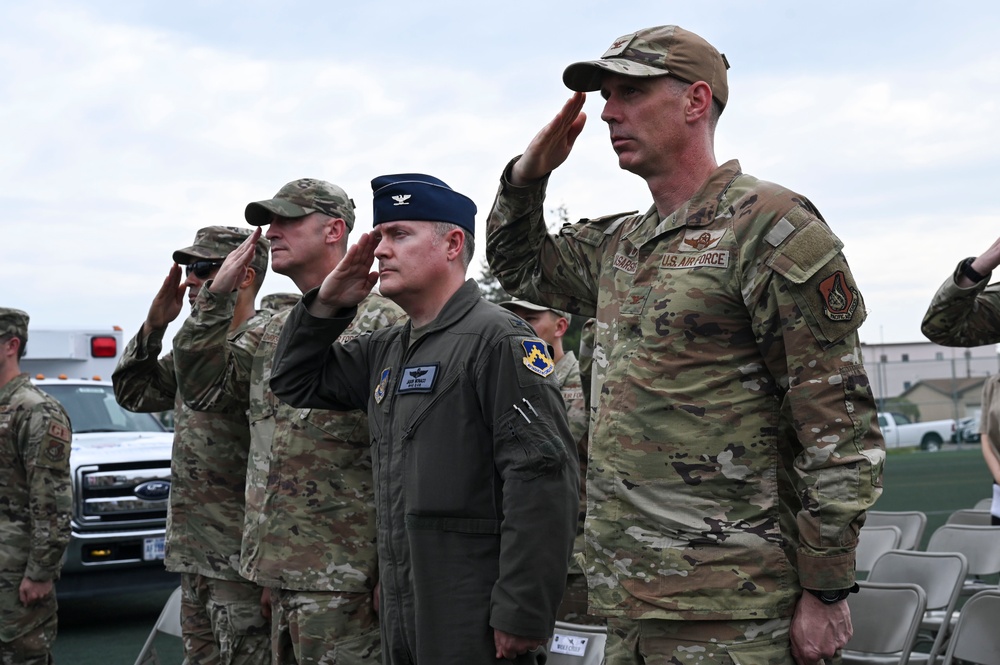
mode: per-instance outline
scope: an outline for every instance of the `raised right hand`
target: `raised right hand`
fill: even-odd
[[[512,167],[511,183],[515,185],[525,185],[543,178],[566,160],[577,138],[583,129],[586,121],[586,115],[582,110],[586,97],[585,93],[575,92],[555,117],[532,139],[521,158]]]
[[[243,241],[237,249],[229,253],[218,270],[209,288],[212,293],[230,293],[236,290],[246,277],[248,269],[254,257],[256,249],[256,244],[262,232],[262,227],[257,227],[252,234]]]
[[[351,246],[336,267],[326,277],[320,287],[316,298],[309,306],[310,313],[318,317],[332,318],[338,311],[353,307],[359,303],[370,293],[378,279],[378,273],[370,271],[375,259],[375,251],[378,241],[374,233],[363,233],[355,245]]]
[[[177,318],[183,306],[186,288],[182,280],[182,268],[174,262],[171,267],[160,288],[152,301],[143,326],[144,332],[147,336],[156,330],[164,330],[173,321]]]

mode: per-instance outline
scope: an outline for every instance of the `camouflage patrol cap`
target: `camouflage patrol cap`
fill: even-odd
[[[268,200],[252,202],[246,206],[245,217],[248,223],[257,226],[270,225],[272,213],[281,217],[296,218],[319,211],[331,217],[343,219],[348,229],[353,230],[355,215],[355,204],[343,189],[331,183],[315,179],[303,178],[288,183],[281,188],[274,197]]]
[[[301,300],[301,294],[295,293],[273,293],[264,296],[261,300],[261,310],[275,314],[285,309],[291,308]]]
[[[534,304],[528,301],[517,299],[516,298],[511,300],[498,303],[503,308],[510,310],[514,308],[520,308],[525,310],[541,312],[544,311],[550,311],[560,317],[566,318],[568,322],[571,321],[571,315],[563,311],[541,305]]]
[[[708,83],[717,102],[724,109],[728,101],[727,71],[730,67],[726,57],[700,36],[674,25],[647,28],[619,37],[599,59],[570,64],[563,73],[563,82],[572,90],[584,92],[599,90],[604,73],[611,72],[634,77],[656,77],[668,75],[689,83],[701,81]]]
[[[172,258],[177,264],[186,265],[200,260],[223,261],[228,254],[236,249],[252,234],[253,230],[240,227],[218,226],[208,226],[197,231],[193,245],[173,252]],[[259,275],[266,274],[270,241],[261,236],[257,241],[251,266]]]
[[[0,307],[0,336],[13,335],[27,341],[27,334],[29,319],[28,314],[21,310],[13,308],[4,308]]]

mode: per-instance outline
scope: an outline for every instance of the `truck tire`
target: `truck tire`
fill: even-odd
[[[921,441],[921,450],[929,452],[935,452],[939,451],[943,442],[942,438],[936,433],[931,433],[925,434]]]

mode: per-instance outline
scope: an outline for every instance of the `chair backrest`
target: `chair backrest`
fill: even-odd
[[[920,511],[868,511],[864,527],[889,526],[896,526],[900,528],[902,538],[897,549],[912,550],[917,549],[927,524],[927,517],[925,513]]]
[[[898,662],[902,665],[907,663],[926,606],[926,595],[922,588],[915,584],[884,584],[859,581],[860,591],[848,597],[854,633],[845,647],[845,651],[855,651],[870,654],[898,654]]]
[[[973,509],[978,510],[991,510],[992,504],[992,498],[988,497],[978,501],[973,507]]]
[[[168,598],[156,622],[140,652],[134,665],[144,665],[148,663],[156,663],[160,661],[155,655],[153,644],[158,632],[180,638],[182,637],[180,613],[181,607],[181,587],[177,587]]]
[[[986,665],[1000,665],[1000,633],[997,629],[997,620],[1000,615],[1000,589],[979,592],[972,596],[963,606],[948,646],[942,665],[950,665],[954,659]]]
[[[992,525],[990,510],[968,509],[960,509],[951,513],[946,520],[946,524],[958,524],[988,526]]]
[[[866,525],[860,529],[856,553],[856,572],[869,572],[877,559],[886,552],[898,548],[901,540],[901,531],[899,527],[894,525],[876,526],[870,526]]]
[[[982,526],[955,524],[946,524],[933,531],[926,549],[930,552],[962,552],[968,561],[968,574],[977,576],[994,574],[1000,572],[1000,526]]]
[[[926,594],[926,610],[940,610],[942,619],[934,635],[934,639],[925,662],[934,663],[941,651],[950,628],[951,620],[961,593],[968,568],[965,556],[957,552],[930,552],[895,550],[883,554],[876,562],[867,578],[867,582],[892,584],[905,583],[918,584]]]
[[[607,637],[607,630],[605,626],[593,626],[557,621],[553,635],[548,644],[548,652],[547,665],[600,665],[604,659],[604,650]]]

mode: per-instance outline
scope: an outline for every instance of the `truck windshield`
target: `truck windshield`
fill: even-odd
[[[165,430],[151,413],[132,413],[122,408],[116,401],[111,387],[98,385],[68,385],[42,384],[37,387],[49,394],[60,402],[67,412],[71,421],[72,429],[75,434],[102,432],[159,432]]]

